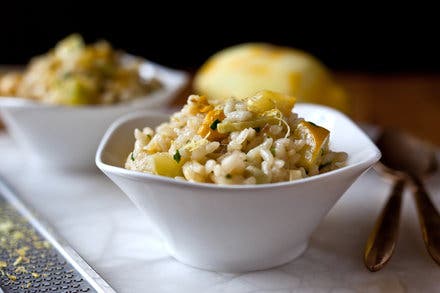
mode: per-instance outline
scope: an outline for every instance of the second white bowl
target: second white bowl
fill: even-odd
[[[170,69],[150,62],[145,62],[140,69],[140,75],[145,74],[147,78],[153,76],[162,82],[163,87],[147,96],[138,98],[127,102],[105,106],[78,106],[74,107],[51,105],[33,102],[27,99],[0,97],[0,112],[9,132],[15,139],[21,148],[24,157],[34,165],[42,166],[46,168],[67,169],[82,169],[95,167],[94,156],[100,140],[105,131],[113,121],[124,114],[145,109],[155,109],[169,104],[179,90],[187,83],[188,77],[184,72]]]

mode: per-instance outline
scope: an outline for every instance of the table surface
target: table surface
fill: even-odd
[[[381,272],[371,273],[363,266],[362,254],[366,238],[387,195],[389,184],[371,171],[359,179],[347,192],[331,211],[312,236],[309,248],[302,257],[286,265],[271,270],[241,274],[216,273],[195,269],[179,263],[167,255],[160,240],[155,236],[148,221],[113,183],[98,171],[87,173],[65,173],[36,170],[23,165],[23,158],[16,146],[6,133],[0,133],[0,175],[5,176],[18,191],[20,196],[55,227],[58,232],[70,243],[89,264],[119,292],[330,292],[435,292],[439,289],[440,270],[425,251],[410,194],[405,195],[400,237],[395,254],[388,265]],[[436,174],[427,181],[433,199],[440,208],[440,175]]]

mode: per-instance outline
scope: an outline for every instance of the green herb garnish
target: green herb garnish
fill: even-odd
[[[180,162],[181,158],[181,156],[179,150],[176,150],[175,154],[173,155],[173,159],[178,163]]]
[[[275,155],[276,151],[275,152],[275,147],[271,147],[270,152],[271,150],[272,155],[276,156]]]
[[[151,139],[151,135],[149,134],[145,135],[147,136],[147,138]]]
[[[254,129],[258,134],[261,130],[261,128],[259,127],[255,127]]]
[[[232,177],[232,175],[228,173],[228,175],[227,173],[225,177],[228,179],[231,179]]]
[[[130,158],[132,161],[136,161],[135,160],[133,152],[132,152],[130,156]]]
[[[216,119],[210,126],[210,127],[212,130],[216,130],[217,129],[217,125],[221,122],[219,119]]]

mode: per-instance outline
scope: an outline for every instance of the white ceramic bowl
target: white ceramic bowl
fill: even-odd
[[[146,61],[140,68],[140,76],[147,78],[155,77],[162,82],[163,87],[147,96],[137,98],[131,101],[107,106],[81,106],[73,107],[53,105],[34,102],[28,99],[0,97],[0,112],[8,130],[18,143],[22,149],[24,157],[26,157],[35,165],[51,168],[64,169],[93,168],[95,165],[93,159],[100,140],[105,131],[115,119],[130,112],[148,109],[155,109],[170,103],[174,96],[187,82],[188,78],[186,74],[180,71],[174,70]]]
[[[354,123],[341,113],[326,107],[308,104],[297,104],[294,111],[309,120],[326,127],[331,131],[331,149],[347,152],[349,156],[347,166],[331,172],[292,182],[245,186],[227,186],[193,183],[127,170],[122,167],[133,146],[133,129],[148,126],[154,126],[169,118],[146,113],[130,115],[120,119],[113,124],[104,136],[96,156],[96,165],[120,187],[137,206],[148,216],[166,245],[170,254],[182,262],[197,267],[210,270],[228,272],[240,272],[265,269],[286,263],[301,255],[306,248],[311,234],[335,203],[359,176],[380,159],[380,152],[370,140]]]

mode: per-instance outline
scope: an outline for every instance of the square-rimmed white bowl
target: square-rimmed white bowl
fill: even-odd
[[[264,269],[287,263],[300,255],[306,248],[311,235],[323,218],[342,195],[362,173],[369,169],[380,157],[380,152],[367,136],[349,118],[337,111],[323,106],[308,104],[297,104],[293,110],[301,116],[331,130],[330,146],[332,150],[348,152],[347,166],[334,171],[296,181],[258,185],[235,185],[231,186],[210,184],[194,183],[123,169],[124,163],[134,144],[133,129],[147,126],[154,127],[160,123],[166,121],[168,117],[151,113],[141,113],[128,115],[114,122],[105,135],[97,152],[96,165],[126,193],[129,198],[147,215],[172,256],[184,263],[204,269],[227,272],[241,272]]]
[[[156,109],[169,104],[177,92],[187,84],[188,78],[187,74],[181,71],[170,69],[146,60],[140,67],[139,73],[141,77],[148,79],[153,77],[159,80],[163,86],[159,89],[146,96],[139,97],[129,101],[111,105],[75,106],[69,106],[53,105],[34,102],[28,99],[13,97],[0,97],[0,112],[8,130],[20,146],[24,156],[32,165],[46,168],[67,169],[87,169],[95,167],[94,156],[102,136],[113,121],[122,115],[139,110]]]

